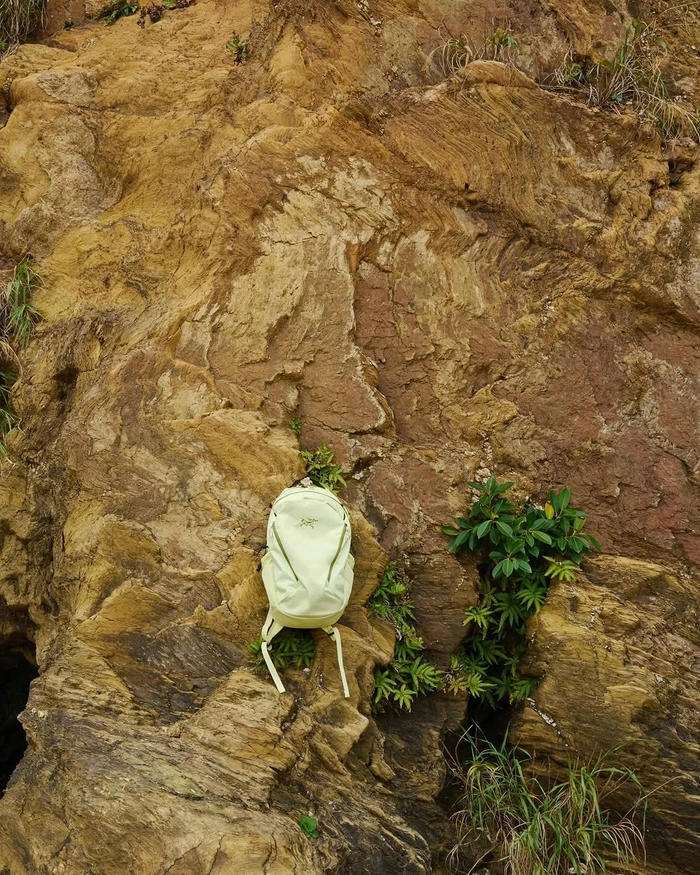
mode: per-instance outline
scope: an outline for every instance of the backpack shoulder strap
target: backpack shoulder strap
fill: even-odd
[[[338,664],[341,677],[344,695],[345,699],[350,697],[343,661],[341,637],[338,629],[334,626],[330,626],[328,627],[323,627],[325,632],[332,638],[334,639],[336,644]]]
[[[262,629],[262,638],[261,651],[266,665],[278,691],[281,693],[285,692],[285,688],[273,663],[268,651],[268,645],[272,640],[284,627],[273,618],[270,610],[268,614]]]

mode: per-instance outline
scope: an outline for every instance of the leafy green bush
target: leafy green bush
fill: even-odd
[[[634,772],[611,762],[611,752],[589,765],[569,766],[559,781],[541,773],[532,756],[520,748],[508,746],[506,740],[499,746],[465,735],[469,748],[465,759],[468,765],[454,767],[453,771],[462,785],[463,793],[456,818],[458,842],[452,853],[453,863],[463,849],[478,846],[483,852],[468,872],[474,872],[488,856],[505,864],[505,871],[518,875],[589,875],[606,872],[611,861],[626,864],[644,854],[644,793]],[[621,818],[608,807],[611,799],[622,792],[635,798],[631,807]]]
[[[106,25],[110,25],[122,17],[127,17],[138,13],[140,9],[139,3],[132,0],[110,0],[102,6],[95,16],[96,20],[104,20]]]
[[[337,494],[340,488],[347,485],[342,475],[342,466],[333,463],[334,452],[325,444],[314,451],[301,451],[301,456],[305,464],[307,475],[315,485],[325,487]]]
[[[416,633],[414,608],[410,598],[411,579],[397,569],[397,562],[389,562],[378,587],[367,604],[368,611],[393,625],[397,638],[393,657],[388,666],[376,669],[374,705],[378,709],[387,704],[393,704],[410,711],[413,702],[418,695],[442,689],[444,685],[443,673],[420,655],[423,650],[423,641]]]
[[[455,692],[465,691],[494,705],[506,699],[515,702],[526,700],[537,685],[539,679],[519,674],[518,665],[525,651],[526,621],[543,607],[552,579],[573,580],[579,570],[581,559],[599,546],[595,538],[585,532],[586,514],[569,506],[570,492],[568,488],[550,494],[550,499],[542,509],[530,503],[519,509],[508,501],[506,494],[514,483],[499,483],[491,477],[485,485],[476,483],[468,484],[480,494],[465,516],[457,518],[454,526],[443,526],[443,532],[451,537],[449,550],[455,554],[461,551],[473,552],[477,555],[480,579],[478,603],[466,611],[464,623],[472,632],[452,660],[451,669],[446,679],[447,688]]]

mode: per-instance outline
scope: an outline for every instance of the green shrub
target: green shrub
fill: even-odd
[[[301,668],[311,667],[316,651],[316,643],[311,634],[311,630],[286,627],[279,632],[268,646],[268,650],[274,666],[280,671],[291,665]],[[249,663],[257,670],[266,670],[261,648],[262,644],[262,636],[247,645],[250,654]]]
[[[531,755],[516,747],[509,747],[505,739],[500,746],[465,736],[469,749],[465,757],[466,765],[452,768],[463,789],[456,820],[458,842],[451,855],[454,863],[464,848],[480,847],[481,854],[469,872],[475,871],[487,857],[505,864],[505,872],[520,875],[591,875],[605,872],[610,861],[625,864],[644,856],[644,793],[634,772],[611,762],[611,752],[589,765],[567,767],[560,781],[550,776],[550,769],[540,769]],[[631,807],[621,818],[609,808],[610,801],[622,794],[635,798]]]
[[[307,475],[315,485],[327,488],[337,494],[341,487],[346,487],[346,482],[342,475],[342,466],[333,463],[334,452],[325,444],[314,451],[301,451],[301,456],[305,464]]]
[[[394,628],[397,637],[393,658],[387,667],[375,669],[375,710],[391,703],[409,711],[416,696],[442,689],[444,685],[443,673],[420,655],[424,649],[422,639],[416,635],[414,610],[410,597],[411,580],[397,569],[397,562],[389,562],[377,589],[368,602],[367,607],[371,613],[390,623]]]
[[[102,6],[95,16],[96,20],[104,20],[106,25],[110,25],[122,17],[127,17],[138,13],[140,9],[139,3],[132,0],[110,0]]]
[[[28,39],[33,30],[37,27],[41,19],[45,6],[45,0],[0,0],[0,55]]]
[[[504,700],[519,702],[530,696],[538,682],[537,678],[519,674],[518,665],[525,651],[526,621],[543,607],[552,579],[573,580],[580,569],[580,562],[593,548],[600,549],[597,540],[585,532],[586,514],[569,506],[570,492],[568,488],[550,494],[550,499],[543,508],[530,504],[518,509],[505,496],[514,483],[499,483],[491,477],[485,485],[476,483],[468,484],[480,494],[465,516],[457,518],[454,526],[444,526],[442,531],[450,537],[449,550],[455,554],[464,551],[476,553],[480,578],[478,603],[466,611],[464,624],[470,627],[470,634],[452,660],[451,669],[446,679],[447,688],[454,692],[465,691],[494,705]]]

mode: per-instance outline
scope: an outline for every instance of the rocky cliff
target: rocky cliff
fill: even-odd
[[[521,496],[568,485],[604,548],[575,584],[559,584],[531,629],[530,664],[545,680],[512,729],[518,741],[563,762],[626,742],[620,755],[650,789],[649,872],[695,874],[700,847],[699,678],[698,312],[700,173],[690,139],[666,141],[628,106],[615,113],[536,84],[570,52],[588,54],[621,38],[631,17],[657,18],[668,48],[668,77],[692,102],[700,24],[689,6],[535,0],[502,4],[425,0],[198,1],[138,27],[136,15],[106,27],[78,0],[49,5],[44,39],[4,57],[0,71],[0,267],[9,270],[26,251],[34,254],[43,282],[33,299],[43,318],[22,358],[22,375],[12,397],[22,425],[11,434],[1,476],[0,648],[29,652],[40,670],[22,717],[30,746],[0,803],[0,871],[14,875],[230,875],[298,873],[440,873],[451,840],[448,812],[436,802],[445,774],[440,733],[465,712],[460,700],[426,697],[409,715],[372,717],[373,668],[389,659],[394,635],[363,608],[389,555],[406,559],[414,580],[419,629],[434,658],[444,665],[463,636],[463,610],[476,599],[474,569],[447,554],[439,526],[464,509],[469,480],[489,473],[516,481]],[[304,471],[288,420],[301,417],[304,446],[331,443],[347,474],[357,562],[355,591],[343,627],[351,699],[343,700],[331,642],[321,640],[311,672],[290,672],[285,696],[247,666],[246,643],[257,636],[267,607],[258,569],[270,501]],[[485,54],[452,76],[439,47],[459,33],[482,46],[495,23],[507,23],[522,46],[518,59]],[[310,811],[322,825],[321,839],[309,840],[296,819]],[[243,64],[225,47],[235,31],[250,42]]]

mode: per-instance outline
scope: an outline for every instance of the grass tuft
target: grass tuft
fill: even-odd
[[[45,6],[45,0],[0,0],[0,55],[4,54],[26,40],[41,21]]]
[[[465,69],[471,62],[478,60],[494,60],[506,63],[513,63],[513,53],[519,48],[519,43],[509,23],[498,25],[493,22],[494,28],[485,38],[482,44],[478,47],[464,34],[449,39],[435,50],[430,57],[435,61],[443,76],[450,77],[455,76]]]
[[[34,268],[34,260],[28,256],[23,259],[15,268],[12,276],[0,298],[0,341],[21,346],[25,346],[29,339],[36,323],[39,319],[39,313],[29,302],[31,292],[38,283],[40,279]]]
[[[613,750],[589,765],[570,765],[559,779],[543,772],[530,754],[503,741],[499,746],[465,734],[467,748],[465,765],[454,765],[453,770],[463,788],[459,812],[454,816],[459,840],[451,854],[451,863],[458,863],[464,849],[478,847],[481,854],[468,872],[474,872],[487,858],[503,864],[505,872],[514,875],[579,875],[606,871],[611,862],[625,865],[644,858],[644,830],[645,796],[635,772],[612,762]],[[611,802],[622,797],[634,799],[624,815],[615,813]]]
[[[509,24],[504,27],[498,26],[494,30],[487,38],[488,53],[493,60],[505,61],[510,59],[510,52],[518,47],[519,43],[512,30]]]
[[[6,455],[4,440],[17,423],[18,418],[11,406],[11,390],[17,380],[19,365],[17,349],[25,347],[40,316],[37,310],[29,302],[32,291],[40,283],[40,278],[34,267],[34,260],[28,255],[15,268],[11,278],[0,295],[0,455]]]
[[[660,60],[668,51],[663,39],[658,34],[654,25],[635,20],[627,29],[624,40],[618,45],[612,56],[593,59],[577,58],[569,52],[560,65],[543,83],[545,88],[584,94],[590,105],[619,111],[626,108],[635,110],[641,119],[651,121],[667,141],[684,135],[700,141],[700,119],[697,110],[688,108],[674,101],[661,73]]]

